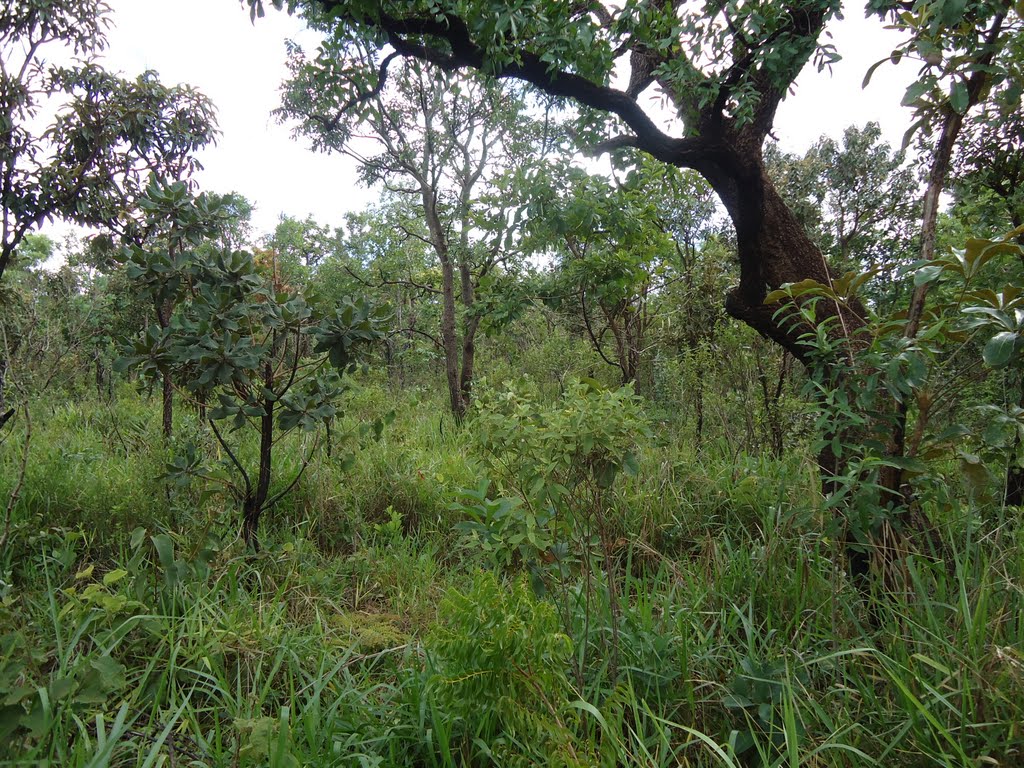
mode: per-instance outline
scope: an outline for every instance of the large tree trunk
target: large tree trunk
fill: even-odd
[[[833,277],[824,258],[766,175],[759,151],[739,160],[741,171],[724,179],[709,179],[725,205],[735,226],[740,267],[740,284],[727,294],[726,309],[731,316],[744,322],[765,337],[777,343],[803,363],[808,363],[808,347],[799,340],[805,329],[795,328],[775,316],[779,306],[764,304],[766,293],[785,284],[810,279],[828,285]],[[818,308],[826,314],[838,315],[840,332],[856,345],[855,333],[864,326],[865,319],[860,306],[831,306]]]
[[[740,284],[727,294],[726,309],[731,316],[744,322],[766,338],[775,342],[806,366],[810,364],[809,347],[800,339],[809,329],[776,316],[779,306],[764,304],[767,293],[785,284],[810,279],[826,285],[831,283],[832,274],[824,257],[777,191],[764,169],[759,143],[734,140],[730,145],[746,151],[723,152],[720,161],[699,170],[720,196],[735,226],[740,267]],[[858,333],[866,323],[866,313],[858,303],[840,305],[821,302],[817,308],[819,321],[829,316],[838,318],[837,331],[846,339],[848,354],[852,355],[859,344]],[[828,496],[838,491],[836,479],[844,473],[843,461],[833,453],[830,446],[834,435],[824,435],[825,447],[818,457],[823,495]],[[866,588],[870,561],[868,553],[847,533],[843,543],[850,575],[862,588]],[[839,434],[840,439],[846,442],[857,441],[857,436]],[[836,508],[837,521],[845,528],[842,509]]]

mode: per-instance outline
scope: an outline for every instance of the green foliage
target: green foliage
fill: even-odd
[[[567,550],[554,528],[555,512],[550,508],[535,509],[529,506],[524,507],[522,500],[515,498],[490,499],[486,496],[489,483],[485,480],[475,489],[464,489],[460,492],[461,500],[451,504],[450,509],[468,518],[456,525],[456,529],[466,536],[463,546],[472,551],[482,551],[498,571],[524,563],[536,568],[539,562],[548,558],[563,559]]]
[[[911,8],[904,8],[888,0],[871,0],[867,10],[881,17],[891,16],[894,27],[904,34],[905,38],[888,57],[870,68],[865,79],[866,84],[879,66],[890,62],[897,64],[905,58],[922,62],[918,77],[908,87],[901,102],[903,106],[913,108],[917,119],[907,132],[904,141],[905,147],[917,132],[923,130],[926,137],[948,114],[965,115],[991,87],[1009,84],[1007,91],[999,90],[1004,103],[1012,104],[1020,95],[1019,60],[1016,56],[1021,22],[1019,13],[983,2],[939,0],[917,3]],[[984,71],[989,81],[984,88],[979,88],[980,81],[974,74]]]
[[[987,192],[963,207],[978,186],[961,179],[958,205],[940,237],[976,232],[963,249],[896,274],[911,242],[912,180],[871,124],[783,166],[797,213],[824,246],[857,269],[825,282],[797,281],[768,297],[783,304],[776,329],[805,333],[807,373],[718,308],[740,245],[741,284],[760,286],[780,263],[763,237],[716,232],[709,188],[663,162],[698,165],[741,224],[781,207],[770,186],[743,186],[762,171],[759,148],[781,96],[810,57],[825,65],[833,52],[817,40],[836,3],[699,6],[644,2],[279,0],[325,35],[316,59],[293,47],[286,107],[321,149],[355,151],[353,135],[371,125],[388,151],[360,158],[365,178],[393,188],[380,208],[348,217],[342,229],[288,218],[250,255],[245,200],[192,193],[184,151],[206,137],[200,97],[143,79],[133,92],[144,105],[141,124],[124,110],[125,135],[150,152],[139,126],[165,126],[178,172],[141,181],[146,159],[101,181],[85,167],[81,220],[109,214],[126,248],[124,270],[109,272],[110,235],[53,276],[36,268],[48,244],[24,236],[2,295],[3,368],[18,373],[13,399],[32,413],[0,434],[0,762],[94,768],[102,765],[375,766],[408,765],[797,766],[1018,764],[1022,750],[1024,530],[1013,503],[995,497],[1024,459],[1020,234],[991,238],[1020,196],[996,189],[1013,177],[1017,49],[982,41],[999,8],[942,1],[890,9],[913,39],[899,50],[926,62],[909,98],[931,122],[968,111],[975,74],[992,75],[993,110],[1011,126],[994,138],[990,125],[962,166]],[[88,63],[51,70],[58,108],[53,189],[67,188],[88,141],[72,125],[80,97],[108,105],[120,86]],[[455,430],[437,389],[456,358],[471,352],[493,382],[519,377],[504,388],[474,383],[468,420]],[[843,572],[842,530],[855,548],[897,543],[898,577],[858,591]],[[570,164],[516,160],[611,136],[614,187]],[[103,43],[94,26],[106,8],[30,1],[0,11],[10,31],[33,30],[45,7],[80,12],[84,53]],[[366,288],[391,305],[399,329],[386,339],[387,374],[358,364],[382,336],[381,312],[343,297]],[[145,329],[117,368],[141,373],[141,396],[102,378],[112,337]],[[639,111],[640,94],[656,83],[686,124],[674,141]],[[175,437],[162,441],[145,388],[158,376],[176,385]],[[639,391],[612,388],[596,354],[645,356]],[[457,69],[528,79],[555,100],[525,103]],[[911,339],[892,299],[911,286],[932,289],[929,308]],[[251,543],[261,511],[279,505],[255,552],[234,537],[238,505]],[[822,502],[814,456],[824,446],[840,459]],[[524,276],[519,257],[531,251],[559,268]],[[442,80],[398,55],[418,53],[449,70]],[[27,177],[52,159],[45,147],[18,160]],[[766,226],[782,242],[803,242],[785,217]],[[659,158],[635,162],[618,151],[637,145]],[[564,127],[565,98],[588,105]],[[620,88],[616,60],[629,58],[629,83]],[[905,415],[907,451],[891,450]],[[888,535],[914,526],[928,533],[910,540]],[[113,198],[129,190],[140,204],[125,209]],[[867,324],[850,333],[843,322],[864,312]],[[526,130],[517,145],[492,131]],[[749,211],[734,194],[770,204]],[[46,202],[23,194],[26,210]]]
[[[534,253],[552,254],[559,260],[541,292],[546,305],[566,316],[590,342],[604,362],[618,368],[623,383],[635,382],[640,378],[645,350],[654,345],[650,333],[659,321],[659,312],[671,312],[671,303],[658,300],[667,287],[696,272],[696,255],[709,233],[713,208],[710,189],[698,177],[647,159],[631,169],[625,181],[612,185],[607,177],[588,174],[566,162],[550,162],[537,168],[517,171],[520,194],[525,197],[526,235],[523,245]]]
[[[194,152],[212,141],[216,132],[211,102],[189,86],[165,87],[150,70],[131,81],[104,71],[93,58],[106,46],[105,33],[110,8],[107,3],[76,0],[42,3],[37,0],[19,0],[7,4],[0,19],[0,45],[12,55],[5,60],[5,75],[0,81],[0,130],[5,150],[0,161],[0,174],[5,180],[3,211],[6,223],[0,245],[0,277],[4,274],[22,240],[33,228],[56,215],[81,225],[117,228],[125,223],[124,210],[143,189],[151,174],[163,179],[187,177],[197,166]],[[59,45],[80,58],[64,67],[50,62]],[[41,110],[54,116],[49,125],[39,131],[37,117]]]
[[[821,318],[817,309],[824,303],[850,308],[859,289],[871,279],[872,273],[849,273],[826,287],[809,280],[770,294],[767,301],[786,301],[780,312],[791,312],[791,321],[812,329],[805,336],[812,362],[805,391],[819,402],[817,451],[826,448],[842,462],[843,472],[829,479],[835,484],[826,504],[837,509],[856,542],[873,547],[886,537],[886,528],[906,525],[905,496],[898,497],[884,483],[884,472],[895,470],[901,480],[944,508],[952,503],[947,491],[932,481],[940,477],[942,462],[958,458],[970,498],[979,499],[990,491],[995,477],[967,446],[972,444],[1004,466],[1017,464],[1015,451],[1020,408],[1017,396],[1008,409],[1001,402],[977,403],[974,408],[997,417],[984,430],[953,421],[964,414],[938,419],[935,407],[938,392],[962,374],[950,362],[955,347],[980,344],[980,358],[991,368],[1007,367],[1019,355],[1022,311],[1017,306],[1018,289],[1012,285],[995,290],[977,287],[986,265],[1000,255],[1019,257],[1021,251],[1011,235],[997,241],[971,239],[965,248],[915,268],[914,281],[917,286],[945,279],[943,298],[934,302],[930,317],[913,339],[904,335],[904,317],[872,316],[858,337],[848,338],[838,333],[841,316],[833,313]],[[915,437],[906,454],[892,454],[890,439],[900,409],[913,410]]]
[[[340,375],[354,372],[363,349],[383,337],[384,312],[362,301],[342,300],[327,314],[315,315],[303,296],[280,285],[272,265],[269,280],[249,253],[238,251],[205,253],[196,248],[211,233],[210,220],[217,215],[203,196],[193,201],[182,184],[165,189],[152,185],[146,208],[148,214],[171,222],[164,239],[166,250],[148,251],[134,247],[129,274],[156,303],[158,320],[116,365],[121,371],[138,365],[144,374],[169,376],[183,385],[204,405],[214,396],[218,402],[208,413],[215,436],[226,454],[225,466],[240,477],[233,483],[226,474],[204,471],[194,454],[172,462],[168,476],[180,483],[193,476],[225,485],[238,499],[243,509],[243,530],[247,541],[253,541],[262,510],[274,505],[291,487],[270,495],[273,445],[283,433],[296,429],[311,433],[330,423],[337,413],[334,403],[344,389]],[[252,426],[261,437],[256,472],[247,470],[214,423],[228,419],[235,431]],[[308,456],[292,483],[297,481],[308,463]],[[172,317],[168,308],[181,304]]]
[[[489,456],[492,470],[498,472],[507,486],[518,490],[524,500],[540,505],[556,504],[589,481],[602,488],[611,488],[620,472],[636,474],[638,467],[634,450],[638,442],[650,434],[642,413],[639,400],[630,387],[607,389],[592,380],[570,380],[565,383],[560,399],[547,403],[536,384],[528,379],[510,383],[505,391],[481,386],[472,426],[476,438]]]
[[[789,451],[783,461],[692,448],[662,437],[644,448],[639,476],[616,479],[617,494],[605,500],[629,542],[613,570],[620,598],[616,622],[603,573],[568,579],[556,607],[522,583],[483,573],[453,546],[448,502],[480,472],[471,434],[438,430],[439,401],[357,378],[338,426],[344,429],[397,408],[396,422],[345,476],[324,455],[315,455],[303,482],[287,500],[290,520],[310,520],[309,527],[267,526],[261,554],[246,553],[223,524],[218,498],[184,492],[175,497],[176,528],[132,532],[137,518],[164,514],[163,490],[147,481],[165,458],[151,406],[128,391],[119,393],[120,413],[88,399],[51,417],[48,405],[34,407],[37,444],[11,547],[0,556],[0,624],[6,637],[0,649],[0,695],[18,700],[17,731],[0,745],[0,760],[84,766],[95,760],[138,766],[176,759],[228,765],[236,755],[254,765],[430,765],[555,763],[648,766],[812,763],[837,768],[896,759],[914,764],[962,765],[961,753],[1011,764],[1021,746],[1021,597],[1012,580],[1021,577],[1019,520],[988,507],[954,506],[935,519],[943,561],[914,556],[905,597],[876,602],[880,625],[868,626],[857,596],[838,572],[838,547],[824,536],[804,451]],[[51,689],[59,695],[70,677],[71,692],[43,714],[41,736],[19,723]],[[279,468],[290,473],[301,461],[296,433],[279,443]],[[6,496],[18,445],[0,444],[0,494]],[[613,623],[619,632],[619,673],[611,670],[608,639]],[[192,414],[183,409],[175,426],[190,440]],[[81,521],[90,535],[49,527]],[[79,486],[78,502],[56,507]]]
[[[572,643],[560,630],[557,614],[549,604],[537,600],[523,580],[505,584],[494,573],[478,573],[467,592],[452,591],[441,606],[440,624],[426,641],[431,672],[430,699],[445,718],[452,718],[452,738],[462,744],[456,748],[472,761],[475,753],[503,765],[530,765],[539,762],[555,765],[577,765],[569,726],[575,718],[565,705],[572,695],[566,673]]]
[[[786,155],[771,145],[767,153],[768,166],[787,202],[839,271],[881,269],[891,276],[913,258],[917,247],[915,241],[920,221],[917,180],[903,153],[894,151],[882,138],[878,123],[869,122],[862,129],[852,126],[844,132],[842,143],[823,136],[800,158]],[[884,285],[890,292],[898,287],[898,283]],[[875,291],[884,286],[871,285]]]

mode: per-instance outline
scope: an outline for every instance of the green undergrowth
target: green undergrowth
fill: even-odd
[[[179,409],[175,440],[164,447],[152,404],[122,393],[117,409],[98,403],[33,407],[31,459],[0,567],[0,765],[37,766],[862,766],[1014,766],[1024,747],[1024,530],[1011,510],[952,506],[927,512],[935,527],[927,549],[905,559],[900,587],[888,596],[862,594],[843,574],[841,548],[815,501],[813,468],[796,451],[779,460],[689,448],[658,432],[636,445],[637,469],[595,495],[606,522],[538,554],[533,570],[520,549],[503,558],[474,545],[463,528],[467,490],[497,469],[470,425],[456,430],[432,396],[392,393],[370,382],[358,387],[336,426],[331,457],[319,451],[291,495],[269,514],[259,553],[247,552],[236,536],[236,511],[228,494],[195,486],[169,488],[157,477],[182,445],[208,445],[209,437],[186,409]],[[0,449],[0,499],[5,503],[16,480],[20,437],[16,429]],[[342,438],[356,424],[394,409],[397,417],[378,439]],[[284,446],[275,469],[284,485],[301,465],[297,446]]]

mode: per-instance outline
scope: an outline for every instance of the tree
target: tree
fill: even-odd
[[[1017,69],[1016,76],[1009,78],[997,88],[983,108],[970,117],[965,126],[966,141],[960,146],[953,160],[952,170],[957,215],[970,219],[973,227],[981,226],[985,235],[1006,231],[1008,222],[1017,233],[1017,245],[1024,246],[1024,113],[1024,79],[1019,71],[1024,64],[1024,40],[1014,39],[1004,57],[1008,65]],[[1024,467],[1020,462],[1010,461],[1006,475],[1004,498],[1006,505],[1024,505]],[[1024,383],[1017,374],[1018,406],[1024,408]],[[1019,432],[1013,437],[1013,454],[1020,454],[1022,437]],[[1024,266],[1024,250],[1019,250],[1020,263]]]
[[[250,253],[226,250],[203,258],[197,254],[189,260],[187,270],[193,297],[165,328],[152,329],[135,342],[118,362],[120,370],[139,365],[143,371],[174,375],[192,394],[216,395],[218,405],[207,414],[211,429],[228,458],[226,463],[242,482],[230,482],[202,467],[202,457],[188,451],[172,464],[170,476],[184,480],[195,476],[223,483],[237,496],[241,509],[243,539],[255,548],[261,516],[298,483],[311,457],[307,455],[298,474],[282,489],[272,495],[274,446],[290,431],[314,432],[336,415],[335,402],[343,389],[340,375],[354,370],[362,348],[381,338],[382,315],[364,302],[340,301],[330,313],[314,313],[301,294],[281,284],[271,265],[267,276]],[[242,452],[216,424],[227,420],[235,433],[251,428],[259,440],[256,470],[245,467]]]
[[[675,281],[692,278],[692,260],[713,212],[710,191],[697,176],[651,162],[645,162],[624,180],[613,182],[605,176],[595,175],[559,161],[549,165],[531,181],[527,245],[534,250],[552,249],[560,258],[550,301],[578,314],[581,328],[600,357],[608,364],[618,368],[623,384],[637,381],[643,359],[651,343],[650,331],[657,318],[656,297]],[[664,194],[652,196],[650,180],[655,175]]]
[[[25,285],[30,276],[27,270],[50,257],[54,250],[54,242],[46,236],[29,234],[25,238],[19,253],[20,258],[14,264],[15,279],[0,284],[0,429],[15,415],[15,408],[7,408],[7,382],[12,360],[22,346],[25,334],[32,326],[29,317],[31,305],[30,290]]]
[[[199,259],[196,248],[225,229],[224,225],[230,218],[230,210],[221,199],[203,194],[193,196],[184,183],[163,184],[153,178],[138,204],[144,215],[141,222],[134,228],[136,240],[126,247],[127,255],[126,274],[138,287],[141,294],[152,302],[156,323],[147,333],[156,345],[168,337],[177,307],[194,292],[193,280]],[[170,438],[173,430],[173,382],[170,359],[165,355],[156,363],[162,385],[162,421],[164,437]],[[200,393],[201,402],[205,402],[204,393]]]
[[[925,317],[928,292],[941,271],[936,268],[936,237],[941,194],[945,188],[956,146],[970,111],[987,102],[990,95],[1002,87],[1019,96],[1023,83],[1019,64],[1024,17],[1010,2],[978,3],[924,5],[914,13],[899,13],[899,8],[884,8],[907,34],[907,40],[892,53],[890,60],[897,61],[906,55],[920,58],[924,64],[916,81],[909,86],[902,103],[913,107],[917,118],[904,141],[909,141],[915,131],[923,132],[919,142],[926,151],[927,181],[922,203],[919,262],[929,266],[916,277],[901,332],[906,345],[913,348]],[[887,448],[888,467],[881,473],[881,486],[887,490],[884,502],[906,511],[913,507],[913,490],[900,463],[907,453],[907,438],[911,398],[899,398]]]
[[[150,174],[170,178],[186,178],[196,166],[195,151],[214,139],[213,106],[203,95],[186,86],[164,87],[152,71],[130,81],[106,72],[91,58],[104,48],[110,8],[103,0],[10,0],[0,10],[0,274],[8,268],[27,233],[56,216],[84,226],[116,227],[131,200],[142,190]],[[53,47],[63,47],[84,58],[66,67],[49,63],[43,56]],[[42,132],[36,129],[37,118],[48,110],[56,112],[53,121]]]
[[[542,0],[511,5],[495,0],[287,0],[289,9],[328,15],[338,48],[353,51],[362,43],[378,52],[371,62],[349,56],[345,84],[349,103],[358,104],[378,87],[397,56],[427,61],[443,71],[479,70],[493,77],[522,79],[548,95],[576,103],[582,111],[578,135],[591,152],[642,151],[665,163],[697,171],[713,188],[734,224],[740,269],[739,284],[727,294],[726,310],[813,368],[839,362],[823,386],[843,388],[865,372],[847,363],[867,341],[868,312],[854,291],[843,297],[830,289],[839,279],[774,185],[764,167],[763,146],[782,98],[809,61],[824,67],[837,56],[832,45],[818,43],[827,22],[841,11],[835,0],[774,0],[768,3],[687,5],[678,0],[628,0],[620,5],[594,0],[570,3]],[[966,113],[1007,74],[995,56],[1021,28],[1012,3],[921,1],[910,6],[893,0],[871,0],[868,13],[891,20],[908,35],[890,59],[919,58],[925,65],[903,99],[917,115],[915,130],[937,131],[923,204],[920,257],[925,263],[933,260],[939,203],[951,155]],[[889,491],[883,505],[906,510],[910,505],[903,484],[909,398],[893,397],[888,407],[869,416],[890,433],[880,485]],[[825,494],[841,500],[834,479],[846,475],[842,460],[829,447],[858,442],[856,420],[847,421],[850,435],[826,434],[819,457]],[[655,83],[683,125],[675,136],[662,129],[639,99]],[[902,335],[912,346],[925,310],[928,281],[920,281],[910,299]],[[801,284],[827,287],[832,293],[809,294],[772,289]],[[814,302],[813,312],[782,312],[780,302]],[[624,88],[615,86],[616,66],[628,59],[629,78]],[[253,18],[263,12],[263,0],[247,0]]]
[[[905,163],[904,155],[880,140],[881,132],[877,123],[869,122],[862,128],[851,126],[845,130],[841,144],[828,137],[822,137],[800,158],[780,152],[773,144],[768,146],[766,156],[769,172],[775,179],[786,200],[823,251],[841,271],[876,270],[882,279],[881,292],[891,294],[900,281],[899,269],[912,262],[921,216],[917,181],[913,169]]]
[[[394,314],[394,325],[385,346],[386,360],[392,380],[399,388],[405,383],[409,361],[418,356],[434,361],[444,349],[435,331],[440,325],[441,310],[438,305],[436,288],[441,282],[440,270],[425,228],[417,219],[415,202],[406,196],[386,195],[379,205],[347,215],[339,251],[323,262],[316,279],[326,297],[373,289],[378,301],[389,303]],[[430,342],[426,353],[417,340]]]
[[[310,269],[317,267],[324,259],[337,251],[339,235],[337,231],[332,232],[326,225],[320,225],[310,216],[302,220],[282,214],[272,234],[265,238],[264,242],[266,247],[274,251],[286,261]]]
[[[801,357],[805,354],[798,329],[781,326],[764,300],[769,288],[809,278],[827,282],[830,275],[821,255],[776,190],[764,168],[761,145],[771,129],[778,104],[804,65],[813,58],[820,66],[835,58],[831,46],[817,44],[825,23],[838,12],[838,3],[820,0],[764,6],[715,4],[711,8],[686,11],[678,1],[628,2],[617,7],[598,2],[569,3],[548,1],[514,5],[488,0],[468,2],[370,2],[366,0],[290,0],[288,6],[327,20],[344,63],[335,64],[338,104],[357,106],[375,95],[398,56],[427,61],[444,71],[477,70],[500,79],[517,78],[556,98],[571,100],[585,110],[579,134],[593,153],[637,148],[664,162],[698,171],[715,190],[735,225],[741,273],[739,285],[728,294],[727,311]],[[656,83],[684,123],[680,136],[663,132],[641,103],[642,94]],[[625,89],[612,85],[617,62],[629,58],[630,77]],[[262,0],[247,0],[254,16],[262,13]],[[861,323],[853,311],[847,324]]]
[[[401,67],[391,86],[382,78],[377,89],[364,95],[356,109],[349,102],[344,77],[349,48],[328,38],[314,61],[295,48],[290,59],[291,80],[286,86],[282,116],[299,120],[299,132],[311,138],[316,149],[348,153],[359,162],[366,182],[381,182],[392,193],[417,201],[416,215],[426,222],[424,235],[413,222],[397,224],[407,236],[422,238],[429,245],[441,268],[440,287],[429,287],[441,299],[440,337],[452,414],[460,421],[466,413],[474,378],[476,335],[480,325],[478,295],[484,282],[506,257],[508,222],[499,202],[497,214],[482,199],[495,181],[496,170],[509,162],[525,133],[522,103],[508,90],[470,78],[435,75],[417,61]],[[352,141],[358,127],[367,127],[378,152],[372,155]],[[365,60],[371,59],[374,51],[365,47],[359,55]],[[311,20],[322,22],[321,17],[310,15]]]
[[[971,115],[964,128],[965,140],[958,149],[953,159],[952,170],[958,213],[963,216],[970,209],[970,216],[992,233],[1001,233],[1010,227],[1018,228],[1024,225],[1024,89],[1024,78],[1019,73],[996,90],[983,108]],[[1018,68],[1024,65],[1024,50],[1011,51],[1008,58]],[[1018,48],[1024,48],[1024,41],[1014,41]],[[1024,245],[1024,234],[1017,241]]]

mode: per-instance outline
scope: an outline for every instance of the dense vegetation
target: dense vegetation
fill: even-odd
[[[905,103],[918,120],[902,151],[891,148],[871,121],[794,156],[769,141],[777,104],[804,65],[836,55],[818,37],[839,8],[831,3],[554,2],[313,0],[283,4],[325,35],[315,54],[292,46],[279,116],[316,150],[349,153],[380,200],[339,225],[282,217],[273,233],[254,233],[247,199],[197,188],[195,152],[215,137],[214,108],[196,91],[110,75],[88,57],[104,47],[105,4],[75,0],[13,0],[0,11],[0,515],[0,765],[109,766],[862,766],[1014,766],[1024,761],[1024,230],[1020,4],[930,1],[870,5],[907,37],[892,59],[921,59]],[[657,129],[642,95],[656,84],[681,119],[677,138]],[[36,229],[54,215],[94,228],[94,234],[58,246]],[[64,45],[83,57],[75,66],[51,66],[41,52]]]

